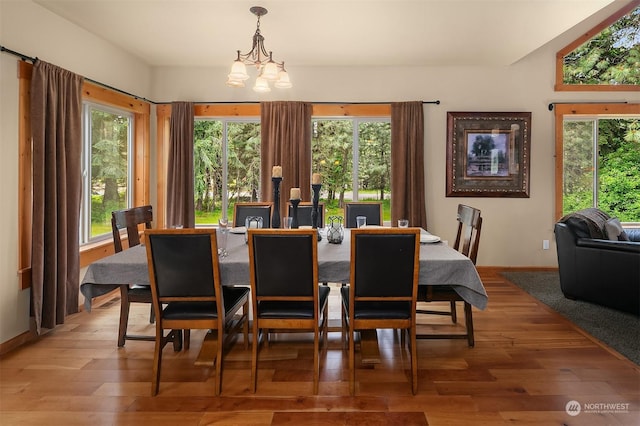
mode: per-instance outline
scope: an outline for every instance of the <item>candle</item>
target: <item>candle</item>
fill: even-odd
[[[317,173],[313,173],[312,176],[312,184],[321,184],[322,182],[322,178],[321,174]]]
[[[300,199],[300,188],[291,188],[290,193],[290,199]]]
[[[280,166],[273,166],[272,171],[272,177],[282,178],[282,167]]]

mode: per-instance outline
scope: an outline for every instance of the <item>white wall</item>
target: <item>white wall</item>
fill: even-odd
[[[10,1],[0,0],[0,44],[7,48],[54,64],[89,78],[147,98],[150,92],[151,70],[143,62],[109,44],[30,1]],[[4,53],[0,57],[0,144],[2,151],[0,158],[0,174],[1,184],[0,195],[4,208],[0,209],[0,263],[0,344],[5,342],[29,330],[29,290],[20,290],[17,272],[18,268],[18,99],[17,57]]]
[[[555,101],[640,101],[639,93],[573,93],[553,91],[555,52],[605,18],[620,6],[608,8],[512,66],[487,68],[480,67],[384,68],[324,68],[316,69],[288,67],[295,88],[288,91],[274,91],[267,96],[260,97],[249,89],[232,89],[223,85],[228,69],[188,68],[169,68],[149,69],[145,64],[31,2],[0,1],[0,44],[30,56],[35,56],[95,80],[158,102],[179,100],[214,101],[294,100],[359,102],[366,101],[441,100],[441,105],[425,105],[427,216],[430,231],[450,241],[454,239],[456,205],[461,202],[481,208],[484,218],[482,240],[478,260],[479,266],[512,266],[553,267],[557,265],[553,233],[554,215],[554,162],[553,113],[548,110],[548,103]],[[521,199],[445,197],[446,153],[446,111],[532,111],[530,198]],[[4,342],[28,330],[28,291],[20,291],[17,276],[17,208],[0,209],[0,266],[0,342]],[[17,181],[17,101],[16,58],[3,53],[0,57],[0,132],[2,151],[0,158],[1,198],[7,206],[17,206],[17,185],[6,184]],[[550,250],[542,250],[542,239],[551,240]],[[155,199],[155,182],[151,182],[152,200]],[[155,131],[152,117],[152,138]]]

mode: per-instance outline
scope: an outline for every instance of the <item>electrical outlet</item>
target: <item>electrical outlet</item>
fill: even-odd
[[[549,248],[549,240],[543,240],[543,250],[548,250]]]

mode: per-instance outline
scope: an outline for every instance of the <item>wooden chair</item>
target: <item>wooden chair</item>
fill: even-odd
[[[418,302],[450,302],[450,311],[439,311],[418,309],[418,313],[427,314],[450,315],[453,323],[457,322],[456,302],[460,301],[464,303],[465,323],[465,334],[419,334],[417,338],[426,339],[467,339],[469,347],[473,347],[475,343],[473,329],[472,306],[462,298],[451,286],[445,285],[437,286],[421,286],[419,290]],[[458,226],[454,248],[469,258],[475,266],[479,246],[482,224],[481,210],[459,203],[457,215]]]
[[[111,225],[115,252],[121,252],[123,248],[121,237],[121,230],[126,229],[129,248],[140,244],[140,227],[144,225],[144,229],[151,229],[151,223],[153,219],[152,205],[146,205],[112,212]],[[120,286],[121,298],[121,303],[118,338],[118,347],[124,346],[126,340],[143,340],[152,341],[156,338],[152,336],[131,335],[127,334],[129,312],[131,303],[148,303],[150,306],[150,323],[154,323],[154,311],[153,311],[151,290],[149,286],[132,284],[128,286]]]
[[[363,228],[351,230],[351,268],[349,285],[341,287],[342,303],[342,321],[343,339],[347,335],[348,345],[350,394],[355,395],[355,346],[354,335],[356,331],[386,328],[406,330],[409,336],[409,348],[411,364],[411,372],[412,394],[417,393],[416,322],[416,304],[419,272],[420,228]],[[406,341],[403,334],[402,342]]]
[[[367,225],[383,225],[383,206],[382,202],[349,202],[345,204],[345,228],[356,228],[356,216],[367,216]]]
[[[298,206],[298,222],[299,226],[311,226],[313,225],[311,217],[313,206],[312,202],[301,202]],[[325,223],[324,220],[324,210],[325,206],[324,203],[318,203],[318,228],[323,228]],[[288,203],[288,216],[292,216],[293,210],[292,204]]]
[[[314,372],[314,394],[318,394],[319,378],[319,342],[321,329],[326,343],[327,335],[329,287],[318,285],[317,245],[317,231],[312,229],[279,230],[273,229],[250,229],[248,235],[251,291],[253,307],[253,331],[251,377],[252,392],[256,392],[259,348],[262,335],[267,339],[269,331],[299,331],[314,332],[314,356],[313,360]]]
[[[215,359],[216,375],[214,385],[215,396],[220,394],[222,378],[223,348],[231,334],[243,328],[245,348],[248,348],[248,325],[249,291],[248,287],[221,286],[215,229],[168,229],[147,231],[146,239],[147,257],[154,306],[156,313],[156,332],[151,392],[152,396],[158,393],[161,373],[162,351],[167,342],[175,341],[173,330],[166,335],[164,330],[197,329],[206,329],[217,333],[216,355]],[[237,314],[242,307],[242,314]]]
[[[245,220],[247,217],[254,216],[262,217],[263,221],[263,228],[271,228],[271,217],[273,202],[243,202],[234,204],[234,222],[233,226],[239,227],[240,226],[245,226]]]

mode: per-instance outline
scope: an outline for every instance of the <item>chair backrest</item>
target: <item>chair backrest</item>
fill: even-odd
[[[372,301],[379,297],[387,300],[402,300],[415,303],[419,272],[420,228],[363,228],[351,230],[351,276],[350,283],[353,287],[355,299],[362,298]],[[407,302],[406,307],[408,313],[412,306]]]
[[[215,297],[220,291],[220,278],[215,229],[159,229],[149,230],[146,236],[147,258],[151,284],[154,301],[160,304],[175,301],[220,301]],[[220,310],[218,305],[218,312],[225,312]]]
[[[263,228],[270,228],[272,207],[273,203],[269,202],[249,202],[245,203],[234,203],[234,226],[245,226],[245,218],[252,216],[262,217],[263,221]]]
[[[153,220],[153,213],[151,204],[112,212],[112,216],[111,221],[115,252],[120,252],[123,250],[120,232],[120,230],[126,228],[128,240],[128,246],[132,247],[140,244],[139,233],[140,229],[139,225],[144,225],[146,229],[151,229],[151,223]]]
[[[312,226],[312,216],[313,204],[310,202],[301,202],[298,206],[298,222],[299,226]],[[323,228],[325,224],[324,221],[324,203],[318,203],[318,219],[317,223],[319,228]],[[293,210],[293,206],[288,202],[288,216],[292,216]]]
[[[459,203],[457,215],[458,226],[456,238],[454,245],[454,249],[459,251],[466,256],[470,258],[474,265],[476,264],[477,255],[479,246],[482,223],[481,210]]]
[[[318,296],[317,243],[317,232],[311,229],[280,230],[276,229],[250,229],[248,235],[251,284],[254,303],[260,299],[271,300],[304,300],[317,302]]]
[[[382,202],[350,202],[345,204],[345,228],[356,228],[356,216],[366,216],[367,220],[367,225],[383,225],[383,209]]]

